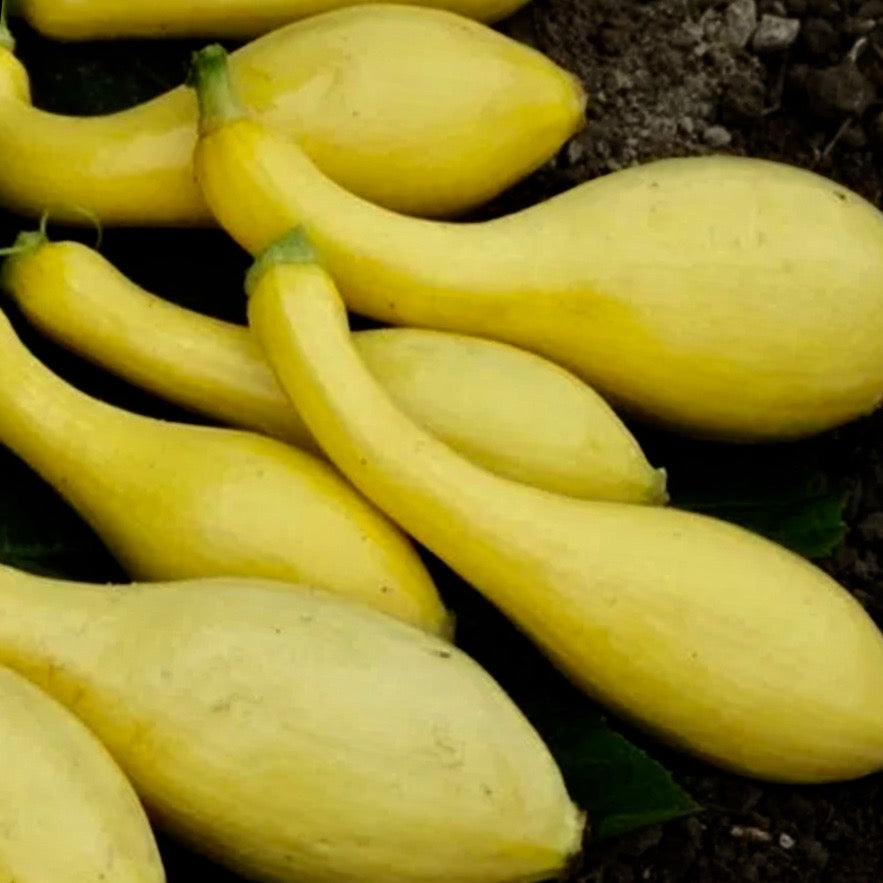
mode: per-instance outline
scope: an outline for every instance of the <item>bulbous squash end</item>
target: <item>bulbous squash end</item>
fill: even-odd
[[[16,43],[7,23],[7,0],[0,0],[0,97],[9,97],[27,103],[31,102],[30,82],[26,69],[14,54]]]

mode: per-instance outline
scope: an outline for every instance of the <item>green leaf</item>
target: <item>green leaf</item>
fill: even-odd
[[[42,575],[91,581],[108,581],[125,578],[121,570],[98,538],[62,498],[29,468],[5,449],[0,448],[0,473],[5,477],[0,490],[0,562]]]
[[[817,474],[809,477],[800,490],[769,488],[736,498],[700,499],[688,497],[677,502],[682,507],[734,522],[762,534],[804,556],[813,559],[824,558],[833,553],[843,540],[846,530],[843,514],[847,499],[846,491],[830,487],[825,475]]]
[[[572,799],[587,811],[591,837],[597,841],[696,812],[700,807],[675,781],[664,767],[606,723],[605,716],[575,693],[566,697],[556,690],[556,694],[535,693],[531,700],[522,700],[521,707],[545,740],[560,766]]]
[[[667,467],[671,505],[733,522],[763,535],[808,558],[822,558],[831,554],[842,542],[846,529],[843,518],[847,495],[844,488],[832,477],[834,464],[826,461],[830,437],[780,444],[742,445],[701,442],[640,428],[635,431],[652,463]]]

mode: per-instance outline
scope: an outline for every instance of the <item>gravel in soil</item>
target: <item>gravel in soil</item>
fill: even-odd
[[[654,158],[722,152],[745,154],[790,162],[830,176],[879,204],[883,195],[883,0],[541,0],[536,0],[502,26],[512,35],[532,44],[581,77],[590,93],[589,124],[539,174],[505,197],[506,209],[566,188],[591,177]]]

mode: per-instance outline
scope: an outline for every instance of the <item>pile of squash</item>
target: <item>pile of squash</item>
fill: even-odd
[[[189,83],[143,105],[109,116],[65,118],[35,108],[8,27],[0,25],[0,204],[43,222],[7,248],[0,286],[30,324],[71,351],[202,418],[186,425],[136,414],[85,395],[40,363],[0,314],[0,441],[52,484],[101,537],[134,582],[99,586],[0,569],[0,882],[159,883],[165,876],[151,827],[159,827],[251,880],[284,883],[525,883],[562,875],[585,841],[585,813],[572,802],[554,758],[517,706],[483,669],[455,646],[456,625],[418,551],[428,548],[495,605],[589,696],[651,733],[720,767],[765,780],[811,784],[859,777],[883,769],[883,636],[856,600],[817,566],[741,527],[669,506],[664,465],[651,465],[623,419],[644,420],[690,436],[748,442],[804,438],[871,413],[883,400],[883,214],[857,195],[814,173],[759,159],[723,155],[657,160],[603,176],[523,211],[481,223],[456,220],[541,165],[585,124],[586,92],[568,71],[488,27],[519,3],[457,0],[447,10],[371,3],[335,9],[331,0],[163,0],[134,7],[111,0],[17,0],[15,11],[60,40],[141,36],[258,37],[230,55],[216,43],[195,54]],[[242,286],[247,328],[193,312],[143,290],[86,244],[48,239],[46,217],[68,223],[219,228],[255,258]],[[351,334],[348,310],[384,326]]]

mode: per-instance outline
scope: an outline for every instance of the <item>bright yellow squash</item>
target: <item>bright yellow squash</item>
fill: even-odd
[[[479,224],[438,223],[400,216],[357,198],[325,177],[304,152],[248,117],[231,91],[222,52],[207,50],[197,64],[203,108],[203,134],[196,156],[196,171],[205,196],[221,225],[254,254],[297,223],[305,226],[351,310],[391,323],[430,327],[502,339],[544,355],[577,373],[614,404],[688,433],[739,440],[791,438],[821,431],[873,411],[883,398],[883,214],[851,192],[817,175],[781,164],[736,157],[702,157],[657,161],[602,177],[519,213]]]
[[[276,440],[248,432],[162,421],[126,411],[81,393],[46,368],[22,345],[5,316],[0,315],[0,440],[58,490],[100,536],[133,579],[168,579],[222,575],[260,576],[304,582],[354,598],[428,630],[448,632],[448,618],[432,582],[412,545],[389,521],[322,460]]]
[[[199,37],[212,36],[236,39],[255,37],[291,22],[354,3],[342,0],[186,0],[160,0],[154,3],[144,0],[122,3],[117,0],[14,0],[14,11],[43,33],[59,40],[87,40],[144,37]],[[409,5],[438,7],[478,20],[497,21],[523,5],[526,0],[407,0]]]
[[[580,847],[583,817],[568,797],[559,770],[542,741],[505,693],[475,662],[449,644],[360,605],[297,586],[258,580],[212,579],[111,587],[56,581],[4,568],[0,570],[0,659],[44,687],[72,709],[107,745],[160,825],[253,880],[283,883],[520,883],[551,878]]]
[[[366,369],[351,343],[344,306],[329,276],[316,263],[300,233],[250,276],[249,324],[304,419],[331,459],[366,495],[495,604],[591,696],[659,736],[720,766],[758,778],[795,782],[820,782],[858,777],[883,768],[883,636],[857,601],[821,570],[782,547],[729,523],[674,509],[571,499],[507,481],[470,463],[413,424],[392,402]]]
[[[0,667],[0,756],[3,762],[0,777],[0,880],[7,883],[165,883],[162,863],[146,816],[129,781],[97,738],[69,711],[48,695],[9,669]]]
[[[326,172],[359,194],[402,211],[433,216],[459,212],[487,200],[549,158],[582,123],[585,97],[576,79],[537,52],[471,20],[438,9],[372,4],[329,12],[277,30],[241,48],[232,56],[237,85],[265,122],[284,135],[295,136]],[[6,49],[0,49],[0,204],[30,216],[51,208],[54,218],[78,224],[88,220],[78,206],[109,224],[186,225],[214,223],[194,179],[191,160],[196,137],[196,102],[191,91],[182,86],[143,105],[107,116],[67,117],[36,110],[27,99],[25,72]],[[131,3],[117,6],[128,18]]]
[[[485,339],[420,329],[382,329],[355,333],[354,342],[374,375],[408,416],[470,458],[498,474],[570,495],[654,503],[665,501],[665,473],[650,466],[636,441],[606,403],[593,390],[563,369],[526,351]],[[318,453],[322,453],[281,388],[246,328],[179,307],[136,286],[93,249],[76,242],[48,242],[41,233],[23,233],[0,274],[0,284],[37,328],[64,346],[140,386],[210,418],[277,437]]]
[[[0,0],[0,101],[30,102],[30,81],[26,70],[14,55],[15,42],[5,23],[4,16],[4,1]]]

